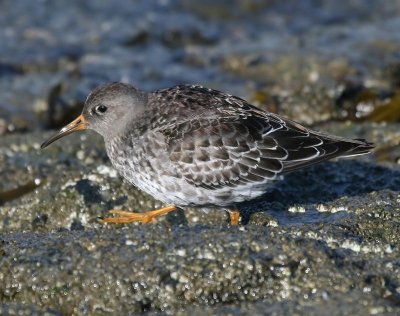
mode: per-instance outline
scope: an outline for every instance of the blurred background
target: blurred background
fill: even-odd
[[[86,95],[96,85],[112,81],[127,81],[142,89],[149,90],[185,83],[196,83],[219,89],[245,98],[257,105],[290,117],[307,124],[333,120],[347,120],[398,121],[400,117],[400,32],[400,1],[354,0],[344,2],[339,5],[334,1],[293,0],[285,1],[236,0],[216,1],[143,0],[127,1],[70,0],[49,1],[0,0],[0,134],[58,128],[79,113]]]

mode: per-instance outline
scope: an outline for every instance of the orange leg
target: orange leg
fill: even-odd
[[[239,224],[240,216],[240,212],[237,210],[229,210],[228,213],[229,211],[230,223],[232,225],[237,225]]]
[[[120,217],[101,218],[102,223],[123,223],[140,222],[144,224],[152,222],[152,223],[156,222],[156,219],[158,216],[166,214],[177,209],[176,206],[169,206],[157,210],[149,211],[142,213],[137,213],[120,210],[111,210],[110,213],[120,215]]]

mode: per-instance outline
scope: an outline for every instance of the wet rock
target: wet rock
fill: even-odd
[[[13,253],[12,257],[7,256],[2,259],[3,266],[11,270],[11,274],[4,275],[1,287],[2,295],[17,300],[29,290],[31,303],[50,306],[64,313],[137,313],[161,311],[171,314],[183,308],[203,306],[211,310],[229,307],[237,311],[255,308],[271,308],[269,304],[274,301],[278,310],[285,308],[279,304],[286,301],[292,310],[296,301],[296,310],[306,311],[310,308],[320,314],[322,305],[344,302],[344,312],[351,301],[360,304],[368,311],[377,309],[387,313],[395,313],[398,282],[398,266],[386,264],[395,259],[396,255],[383,249],[384,259],[380,259],[373,247],[360,247],[356,236],[343,239],[337,235],[339,229],[329,234],[329,227],[300,229],[293,227],[285,232],[275,228],[266,229],[253,226],[244,229],[206,226],[169,229],[159,224],[147,227],[135,226],[127,230],[104,229],[82,233],[63,232],[44,235],[28,233],[7,235],[5,239],[7,253]],[[153,238],[160,234],[164,238]]]
[[[18,316],[16,315],[23,316],[37,316],[41,315],[46,316],[58,316],[62,314],[53,310],[45,308],[43,309],[31,304],[19,304],[13,303],[5,304],[7,303],[4,303],[0,304],[0,313],[3,315]]]
[[[13,65],[5,64],[0,63],[0,77],[5,76],[19,75],[23,74],[23,73],[22,69],[18,67]]]
[[[220,210],[210,210],[206,213],[194,209],[161,218],[156,224],[148,225],[137,224],[116,226],[100,224],[96,217],[106,215],[106,210],[120,207],[141,212],[161,205],[122,181],[108,163],[101,138],[90,133],[73,135],[39,151],[38,145],[49,134],[37,133],[28,135],[7,135],[0,139],[1,174],[5,177],[0,192],[11,190],[17,182],[25,183],[29,179],[43,179],[33,190],[3,201],[0,214],[1,239],[0,258],[0,294],[3,298],[3,308],[31,309],[27,306],[9,305],[29,299],[33,310],[48,311],[64,314],[82,313],[129,314],[152,313],[179,314],[184,309],[195,314],[260,313],[267,311],[273,313],[292,312],[321,314],[326,311],[336,311],[339,305],[342,312],[398,313],[399,264],[400,172],[394,164],[376,165],[372,156],[326,163],[291,174],[271,186],[271,192],[264,197],[243,205],[242,221],[247,216],[248,220],[244,226],[229,226],[226,213]],[[348,130],[346,124],[325,127],[340,134],[352,133],[374,141],[382,135],[391,135],[391,127],[380,127],[378,134],[373,125],[359,126],[357,130]]]

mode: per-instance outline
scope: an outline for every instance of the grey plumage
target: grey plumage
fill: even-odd
[[[215,90],[193,85],[185,85],[157,91],[146,94],[128,85],[119,82],[95,89],[86,101],[84,111],[88,126],[103,135],[109,157],[114,166],[127,180],[161,201],[179,206],[217,206],[228,207],[234,204],[260,196],[267,190],[267,183],[288,172],[336,157],[357,155],[369,152],[373,148],[372,144],[362,140],[347,139],[310,130],[300,124],[277,115],[260,110],[242,99]],[[104,104],[109,110],[103,116],[94,109]]]

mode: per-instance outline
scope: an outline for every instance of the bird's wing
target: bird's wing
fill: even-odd
[[[273,114],[262,111],[252,106],[242,99],[229,96],[229,98],[216,98],[221,102],[226,102],[222,106],[217,104],[213,112],[203,116],[196,116],[164,126],[158,130],[165,138],[170,161],[187,182],[193,185],[213,189],[229,186],[234,187],[252,182],[261,183],[276,178],[279,174],[287,172],[325,160],[340,156],[349,156],[368,152],[372,148],[371,144],[361,140],[350,140],[309,130],[300,124]]]
[[[283,162],[288,154],[273,138],[267,136],[267,131],[273,129],[273,124],[255,117],[250,117],[245,120],[235,119],[210,120],[200,119],[183,122],[177,125],[173,129],[163,130],[164,137],[167,141],[170,160],[187,182],[193,185],[213,189],[228,186],[234,187],[251,182],[261,182],[275,178],[283,169]]]

